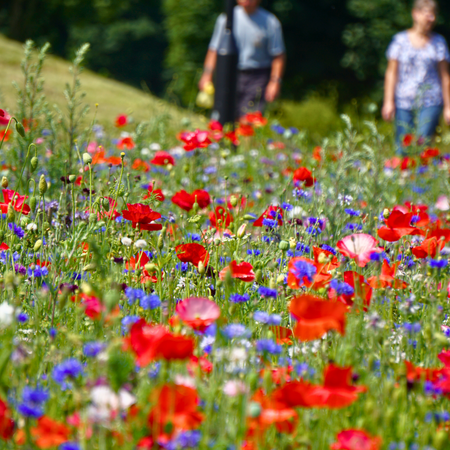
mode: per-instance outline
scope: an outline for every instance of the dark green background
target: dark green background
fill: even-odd
[[[223,0],[2,0],[0,8],[0,32],[21,41],[31,38],[39,44],[50,41],[53,53],[71,59],[75,48],[87,40],[92,46],[86,62],[92,70],[136,86],[148,87],[153,93],[184,105],[190,105],[197,92],[196,84],[216,17],[224,8]],[[284,98],[299,100],[312,90],[326,96],[331,92],[338,93],[339,102],[345,102],[354,97],[369,95],[375,100],[379,100],[383,71],[386,63],[384,54],[393,34],[411,25],[410,10],[411,2],[402,0],[263,0],[263,6],[276,14],[283,24],[288,55],[288,66],[283,91]],[[450,39],[450,2],[442,2],[440,19],[437,31]]]

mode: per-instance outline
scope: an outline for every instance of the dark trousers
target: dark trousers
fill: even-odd
[[[236,104],[237,108],[237,118],[239,118],[250,112],[260,111],[263,112],[266,104],[265,97],[266,88],[270,80],[271,72],[271,68],[265,68],[261,69],[257,69],[239,70],[237,80],[237,100]]]

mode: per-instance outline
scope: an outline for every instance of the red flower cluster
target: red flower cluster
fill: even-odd
[[[16,211],[20,212],[25,215],[28,215],[30,211],[30,207],[24,203],[28,196],[21,196],[16,192],[12,190],[8,189],[3,189],[2,191],[4,199],[4,203],[0,203],[1,213],[6,214],[8,209],[8,205],[11,203]]]
[[[234,220],[231,212],[222,206],[217,206],[214,212],[209,212],[209,219],[211,223],[212,227],[216,228],[217,230],[221,230],[228,227],[233,220]]]
[[[211,142],[208,131],[197,130],[194,132],[183,132],[179,134],[179,139],[185,143],[184,147],[183,147],[186,151],[190,151],[195,150],[199,148],[205,148],[209,146]]]

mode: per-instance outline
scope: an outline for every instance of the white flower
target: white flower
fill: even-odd
[[[136,402],[136,398],[127,391],[122,388],[117,395],[109,386],[96,386],[91,391],[90,395],[92,403],[88,410],[88,414],[91,419],[98,422],[103,421],[110,420],[113,413],[119,410],[125,410],[127,409]]]
[[[150,146],[150,150],[155,151],[160,151],[161,149],[161,145],[158,143],[152,143]]]
[[[151,153],[150,149],[146,148],[143,148],[141,151],[141,156],[146,157],[150,157]]]
[[[180,374],[176,374],[175,377],[175,384],[180,385],[196,389],[196,383],[194,378],[189,376],[184,376]]]
[[[146,241],[142,239],[140,239],[135,242],[134,246],[139,249],[143,249],[147,247],[148,245]]]
[[[0,305],[0,327],[4,328],[7,327],[12,324],[12,323],[14,319],[14,308],[10,305],[5,302]]]
[[[37,224],[33,223],[29,223],[26,227],[27,230],[29,231],[33,231],[37,230]]]
[[[245,394],[248,392],[248,388],[245,384],[245,383],[239,380],[230,380],[225,383],[225,384],[223,388],[223,391],[227,396],[234,397],[240,394]]]
[[[123,245],[128,247],[132,244],[132,240],[131,239],[127,237],[123,237],[121,240],[121,241]]]

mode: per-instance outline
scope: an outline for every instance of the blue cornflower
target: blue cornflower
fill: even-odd
[[[277,296],[277,291],[276,289],[272,289],[264,286],[260,286],[258,289],[258,293],[263,297],[276,298]]]
[[[137,322],[140,318],[139,316],[126,316],[122,318],[121,323],[121,329],[123,334],[124,334],[128,333],[132,325]]]
[[[297,279],[302,280],[306,277],[310,283],[311,281],[312,283],[313,277],[317,272],[317,270],[315,266],[307,262],[302,260],[299,260],[294,262],[292,269],[291,267],[291,272]]]
[[[403,324],[403,328],[410,334],[415,333],[419,333],[421,330],[421,324],[418,322],[414,323],[405,323]]]
[[[347,208],[343,211],[345,211],[345,213],[353,217],[359,217],[361,215],[361,211],[352,209],[351,208]]]
[[[90,342],[85,344],[83,348],[83,354],[87,357],[95,357],[105,348],[105,344],[100,342],[97,342],[93,341],[95,342]]]
[[[270,228],[274,228],[278,226],[278,222],[277,220],[273,220],[266,218],[264,218],[262,223],[263,225],[264,226]]]
[[[8,226],[8,227],[17,237],[21,239],[24,237],[25,233],[23,229],[19,226],[13,223],[9,223]]]
[[[319,228],[317,228],[310,226],[308,228],[307,226],[306,233],[307,233],[313,236],[315,236],[322,233],[322,230]]]
[[[56,329],[52,327],[52,328],[49,329],[49,334],[52,339],[54,339],[55,338],[57,334],[57,330]]]
[[[250,298],[250,297],[248,293],[241,295],[237,293],[235,294],[231,294],[229,300],[230,302],[235,303],[242,303],[247,302]]]
[[[125,290],[125,295],[127,298],[130,305],[134,304],[137,300],[141,299],[145,296],[145,292],[141,289],[128,287]]]
[[[343,232],[347,231],[354,232],[362,230],[362,225],[360,224],[352,223],[348,223],[344,228]]]
[[[280,324],[281,322],[281,316],[277,314],[270,315],[266,312],[260,311],[256,311],[253,315],[253,319],[257,322],[263,323],[269,325],[273,325],[275,326]]]
[[[444,268],[448,265],[448,261],[443,259],[444,260],[438,260],[430,259],[429,261],[429,265],[431,268],[435,268],[440,269]]]
[[[337,255],[337,251],[332,247],[327,245],[328,244],[323,244],[321,247],[322,249],[330,252],[334,255],[336,256]]]
[[[410,223],[411,225],[415,225],[420,219],[420,216],[419,215],[415,215],[411,218]]]
[[[296,245],[296,251],[301,251],[303,253],[310,253],[310,247],[304,243],[298,242]]]
[[[156,294],[152,294],[154,295],[147,295],[140,299],[140,306],[145,309],[147,310],[148,309],[152,310],[157,308],[161,305],[161,301],[158,295]]]
[[[33,268],[35,269],[29,268],[28,268],[27,272],[30,277],[32,276],[36,278],[38,278],[43,277],[48,275],[48,271],[47,267],[41,267],[37,265]]]
[[[379,253],[375,252],[371,253],[370,255],[370,259],[371,261],[382,262],[383,260],[387,260],[388,263],[390,263],[390,259],[384,251]]]
[[[263,236],[262,239],[262,241],[266,243],[270,243],[271,242],[273,238],[272,238],[269,236]]]
[[[281,206],[284,210],[289,211],[293,210],[293,205],[289,204],[290,203],[283,202]]]
[[[22,392],[22,400],[17,407],[19,413],[26,417],[39,418],[44,414],[43,405],[48,399],[49,395],[48,391],[44,389],[39,387],[33,388],[26,386]]]
[[[161,366],[161,363],[159,362],[154,362],[150,367],[148,373],[149,377],[152,379],[156,378],[159,374]]]
[[[17,320],[22,323],[25,323],[28,319],[28,315],[26,313],[22,312],[17,315]]]
[[[275,124],[271,126],[271,129],[278,134],[282,135],[284,133],[285,129],[280,125],[275,125]]]
[[[176,269],[182,271],[180,272],[184,272],[187,271],[188,267],[188,263],[180,262],[182,263],[177,263],[175,267]]]
[[[241,337],[249,337],[250,333],[250,332],[244,325],[240,324],[229,324],[223,328],[223,334],[229,339],[231,339]]]
[[[54,367],[52,372],[52,376],[55,382],[58,383],[63,390],[67,389],[71,387],[71,383],[66,381],[69,379],[74,379],[83,374],[83,366],[81,362],[74,358],[69,358],[64,361],[60,364]]]
[[[59,450],[81,450],[81,449],[80,445],[76,442],[65,442],[59,446]]]
[[[261,353],[267,353],[275,355],[281,354],[282,348],[282,346],[278,344],[274,341],[270,339],[262,339],[256,341],[256,350]]]
[[[353,295],[354,291],[354,288],[348,284],[349,283],[338,281],[340,280],[333,279],[330,284],[330,287],[336,291],[337,295]]]
[[[199,445],[201,440],[201,432],[198,430],[194,430],[190,431],[186,431],[179,434],[173,439],[167,442],[158,442],[158,444],[166,450],[192,449],[196,449]]]
[[[187,236],[188,239],[190,239],[195,242],[196,241],[201,241],[201,236],[199,234],[193,233],[188,233]]]
[[[251,250],[253,249],[248,249],[247,251],[247,255],[253,256],[257,256],[261,254],[261,251],[257,249]]]

